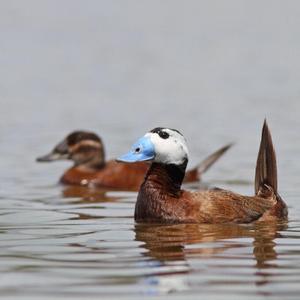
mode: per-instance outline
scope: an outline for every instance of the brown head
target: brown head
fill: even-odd
[[[104,166],[105,162],[105,153],[103,144],[101,139],[95,134],[91,132],[83,131],[75,131],[70,134],[61,142],[48,154],[44,156],[37,158],[37,162],[49,162],[59,160],[72,160],[75,166],[84,166],[90,168],[100,168]]]

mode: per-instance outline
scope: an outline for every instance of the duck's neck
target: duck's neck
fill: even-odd
[[[152,164],[148,171],[143,184],[140,191],[149,195],[153,194],[153,192],[158,193],[162,196],[165,195],[176,197],[179,194],[183,180],[185,175],[185,171],[187,164],[187,159],[180,165],[168,164],[152,163]]]
[[[144,181],[140,188],[135,208],[135,220],[138,221],[149,222],[162,220],[167,217],[168,205],[170,199],[175,199],[175,202],[181,196],[181,185],[183,181],[187,164],[187,160],[181,165],[165,165],[157,163],[152,163],[152,164],[148,171]]]
[[[74,167],[77,169],[84,171],[95,172],[101,170],[105,165],[105,159],[103,153],[96,153],[98,154],[94,154],[89,160],[77,162],[75,161]]]

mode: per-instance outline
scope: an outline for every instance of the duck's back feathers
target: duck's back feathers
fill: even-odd
[[[135,221],[141,222],[180,223],[206,223],[210,224],[227,223],[250,223],[258,220],[276,204],[276,198],[272,195],[266,198],[245,196],[221,189],[195,192],[182,190],[178,196],[172,195],[161,197],[162,193],[153,188],[153,192],[151,196],[144,191],[140,190],[135,212]]]
[[[216,190],[211,190],[200,192],[184,192],[186,197],[191,197],[192,201],[199,202],[200,205],[198,213],[198,222],[205,223],[226,223],[230,222],[237,223],[247,223],[255,221],[262,217],[266,211],[273,207],[276,202],[276,198],[271,194],[266,198],[245,196],[225,190],[220,189]]]

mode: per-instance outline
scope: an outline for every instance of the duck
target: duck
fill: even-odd
[[[150,164],[146,162],[138,162],[130,164],[123,164],[117,163],[115,159],[109,160],[105,160],[105,152],[104,145],[101,138],[94,132],[80,130],[72,132],[65,137],[61,142],[56,145],[52,151],[48,154],[37,158],[37,162],[51,162],[61,160],[69,160],[73,161],[73,166],[67,170],[65,172],[60,179],[61,183],[68,185],[95,186],[110,189],[118,189],[132,191],[137,191],[142,183]],[[200,181],[201,175],[225,153],[233,144],[228,144],[210,155],[194,168],[186,172],[184,182],[193,182]]]
[[[186,139],[178,130],[165,127],[157,127],[148,132],[135,143],[129,152],[119,157],[117,161],[124,163],[132,163],[150,161],[151,165],[138,192],[134,216],[136,222],[149,223],[202,223],[213,224],[234,223],[243,224],[257,222],[266,222],[286,219],[288,214],[287,206],[280,196],[277,190],[277,173],[276,156],[270,131],[266,119],[263,125],[260,145],[256,164],[254,196],[246,196],[225,189],[215,188],[204,190],[191,191],[182,189],[189,154]]]

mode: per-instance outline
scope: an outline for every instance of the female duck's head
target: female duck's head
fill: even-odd
[[[105,160],[105,156],[104,147],[102,142],[100,138],[95,134],[91,132],[83,131],[75,131],[70,134],[61,142],[48,154],[44,156],[37,158],[37,161],[42,162],[47,162],[59,160],[65,160],[65,159],[74,161],[75,165],[79,166],[80,165],[92,166],[94,165],[96,166],[104,164]]]
[[[122,162],[126,162],[130,163],[144,161],[150,161],[158,163],[170,165],[170,164],[179,166],[186,165],[188,160],[188,150],[185,139],[182,134],[178,131],[174,129],[158,127],[145,134],[142,138],[141,138],[133,145],[131,150],[126,154],[118,158],[118,161]]]

